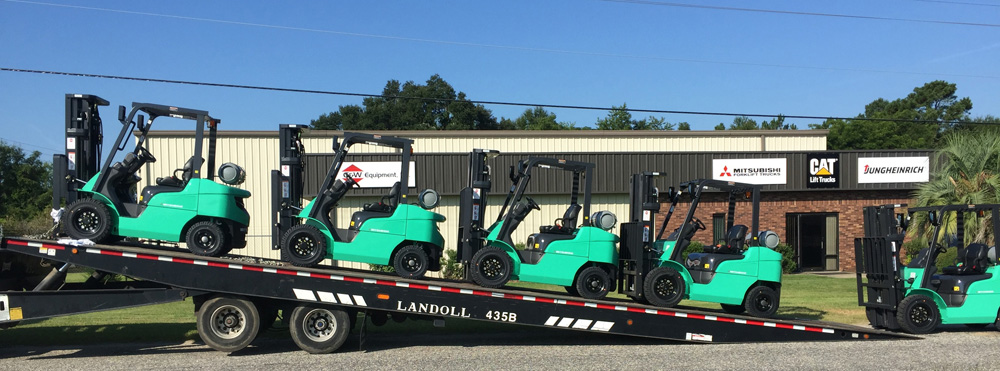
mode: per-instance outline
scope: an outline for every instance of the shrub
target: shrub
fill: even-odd
[[[369,263],[370,269],[370,270],[376,272],[391,273],[395,273],[395,271],[394,267],[390,265],[370,264]]]
[[[926,240],[922,238],[914,238],[913,240],[907,241],[903,243],[903,255],[901,259],[903,264],[909,264],[912,260],[916,258],[920,251],[928,246]]]
[[[442,259],[442,277],[448,279],[463,279],[463,269],[461,265],[457,260],[457,250],[445,250],[445,255]]]
[[[695,241],[691,241],[690,243],[682,253],[680,260],[682,263],[686,261],[689,254],[692,253],[699,253],[703,252],[704,245],[702,243]]]
[[[782,254],[782,273],[792,273],[798,269],[796,261],[794,259],[794,251],[790,244],[779,243],[774,250]]]

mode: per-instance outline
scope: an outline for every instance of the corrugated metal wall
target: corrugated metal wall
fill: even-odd
[[[595,162],[593,212],[609,209],[621,219],[626,216],[628,177],[634,169],[655,170],[686,174],[702,169],[704,154],[675,154],[670,158],[625,152],[678,151],[761,151],[824,150],[826,131],[773,132],[619,132],[585,131],[557,132],[385,132],[381,134],[415,138],[416,189],[411,191],[411,197],[423,188],[433,188],[445,195],[436,211],[449,218],[441,227],[448,248],[452,248],[457,234],[458,202],[457,192],[467,183],[467,153],[473,148],[498,149],[505,154],[495,160],[493,200],[487,215],[494,219],[509,185],[507,178],[508,165],[531,154],[565,154],[566,158]],[[278,148],[277,132],[223,132],[219,134],[216,167],[226,162],[235,162],[247,170],[247,182],[240,186],[253,194],[247,205],[251,218],[248,247],[240,254],[277,259],[278,254],[270,249],[270,170],[278,168]],[[193,154],[193,133],[189,131],[152,131],[146,144],[159,161],[148,165],[142,170],[143,186],[155,184],[155,177],[168,177]],[[514,236],[516,241],[524,241],[529,233],[561,216],[568,201],[568,189],[552,185],[569,183],[569,177],[540,173],[532,188],[544,210],[533,212]],[[346,220],[366,202],[372,202],[386,190],[360,190],[341,202],[337,219]],[[306,180],[307,191],[314,192],[329,166],[330,156],[312,155],[307,158],[307,172],[311,178]],[[332,137],[341,133],[316,131],[306,134],[304,143],[308,152],[318,154],[331,152]],[[393,154],[351,156],[356,160],[393,160]],[[359,145],[353,150],[368,153],[387,152],[381,147]]]

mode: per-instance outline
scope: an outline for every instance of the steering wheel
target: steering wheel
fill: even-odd
[[[692,222],[694,225],[696,230],[706,230],[707,228],[703,222],[697,218],[696,217],[692,217]]]
[[[540,206],[529,196],[525,196],[525,198],[527,202],[527,206],[532,209],[539,210],[540,210]]]
[[[156,158],[144,147],[140,146],[141,147],[138,147],[139,152],[139,156],[140,158],[145,160],[150,163],[154,163],[156,162]]]

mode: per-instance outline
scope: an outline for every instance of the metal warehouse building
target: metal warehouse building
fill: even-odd
[[[578,131],[426,131],[382,132],[378,133],[414,139],[415,188],[411,188],[411,197],[424,188],[436,189],[443,197],[435,211],[449,218],[441,227],[448,250],[456,248],[459,195],[468,178],[468,154],[473,148],[496,149],[502,154],[491,162],[494,183],[486,218],[495,219],[510,184],[507,167],[529,156],[555,157],[596,163],[592,212],[609,210],[623,220],[627,215],[629,175],[643,171],[661,171],[669,175],[660,179],[660,189],[695,178],[715,178],[764,184],[761,208],[761,228],[773,230],[795,249],[800,268],[822,270],[853,270],[853,238],[861,234],[861,206],[905,202],[909,194],[930,171],[927,151],[886,152],[882,151],[826,151],[826,130],[783,131]],[[247,182],[240,186],[254,193],[246,206],[252,216],[247,248],[241,254],[276,259],[279,253],[271,248],[270,171],[278,168],[279,154],[277,132],[220,131],[218,143],[218,163],[235,162],[247,170]],[[570,178],[553,174],[533,182],[528,192],[543,208],[531,214],[514,235],[514,241],[524,241],[531,232],[561,216],[569,202]],[[160,160],[145,167],[144,183],[169,174],[184,163],[194,147],[192,132],[151,131],[146,145]],[[332,140],[342,132],[314,131],[304,134],[306,198],[313,197],[332,161]],[[695,239],[708,244],[720,237],[725,200],[704,199],[696,215],[714,230],[697,234]],[[336,219],[344,222],[365,203],[377,200],[387,189],[354,190],[340,202]],[[397,157],[379,147],[358,145],[347,158],[348,162],[399,161]],[[918,174],[899,176],[886,167],[899,167],[913,162],[912,170],[922,166]],[[339,263],[347,266],[362,267],[357,263]],[[872,167],[871,174],[858,169]]]

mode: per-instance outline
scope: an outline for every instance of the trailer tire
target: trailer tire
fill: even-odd
[[[185,239],[188,249],[197,255],[204,256],[218,257],[224,255],[229,242],[228,236],[219,225],[211,221],[204,221],[193,224],[188,230]]]
[[[327,245],[325,236],[317,228],[310,225],[303,224],[292,227],[287,231],[282,239],[281,248],[292,264],[297,266],[310,267],[315,266],[325,258],[327,253]]]
[[[744,305],[721,304],[720,304],[723,311],[729,314],[732,314],[737,315],[745,313],[746,309],[745,309]]]
[[[347,312],[341,309],[307,304],[303,304],[295,308],[292,312],[289,328],[292,339],[302,350],[312,354],[322,354],[331,353],[340,348],[347,338],[351,330],[351,321]]]
[[[901,328],[906,331],[915,334],[926,334],[935,330],[941,319],[937,305],[934,300],[927,296],[918,294],[909,296],[903,299],[898,306],[897,319]]]
[[[65,232],[73,239],[88,239],[96,243],[102,243],[107,241],[111,234],[111,222],[110,211],[106,205],[96,200],[89,198],[82,198],[69,205],[61,220]]]
[[[429,258],[425,250],[421,246],[413,244],[402,247],[394,256],[394,260],[393,264],[396,274],[404,278],[420,278],[427,272],[429,265]]]
[[[578,274],[574,286],[579,296],[588,299],[599,299],[603,298],[608,294],[611,284],[611,279],[608,273],[599,267],[593,266],[584,269]]]
[[[652,305],[662,307],[671,307],[675,306],[683,299],[685,292],[685,283],[683,278],[675,269],[666,267],[660,267],[651,271],[644,282],[644,295]]]
[[[509,255],[501,248],[493,246],[489,246],[482,249],[473,256],[474,268],[471,273],[472,278],[475,283],[483,287],[490,288],[499,288],[505,285],[510,279],[512,272],[513,262]]]
[[[749,315],[756,317],[769,318],[773,316],[778,310],[780,298],[777,292],[769,286],[758,286],[751,289],[744,301],[744,307]]]
[[[250,301],[237,296],[216,296],[204,302],[196,314],[196,326],[202,340],[213,349],[224,352],[233,352],[243,349],[255,339],[260,327],[260,320],[258,311],[254,304]]]

